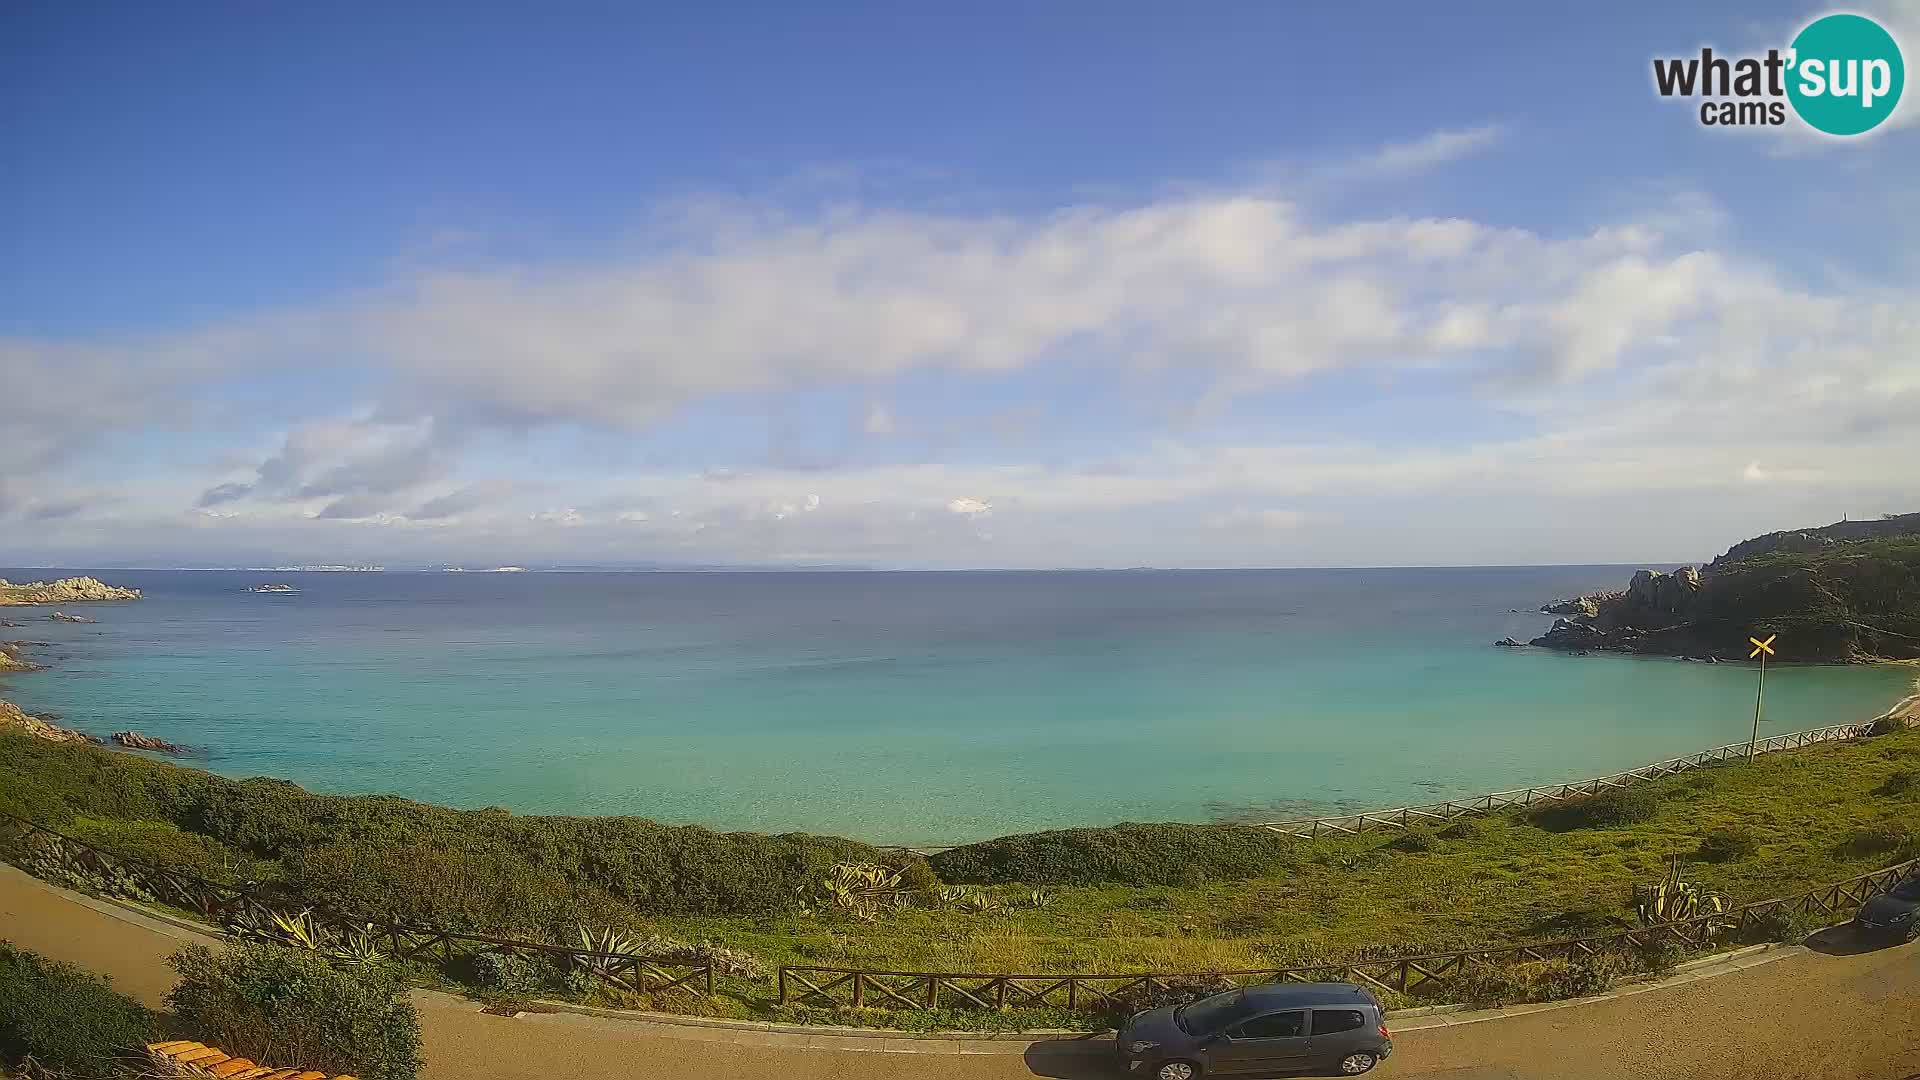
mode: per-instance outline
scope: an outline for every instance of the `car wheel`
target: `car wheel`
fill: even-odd
[[[1201,1074],[1200,1067],[1193,1062],[1174,1060],[1161,1063],[1154,1073],[1155,1080],[1196,1080]]]
[[[1339,1061],[1337,1067],[1339,1074],[1350,1076],[1363,1074],[1373,1069],[1378,1064],[1378,1059],[1374,1054],[1363,1052],[1357,1052],[1348,1055]]]

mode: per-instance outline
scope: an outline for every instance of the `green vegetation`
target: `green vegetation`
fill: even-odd
[[[304,1069],[357,1076],[364,1080],[413,1080],[421,1063],[419,1024],[402,971],[385,964],[348,968],[333,966],[319,952],[242,941],[215,953],[201,946],[190,946],[170,958],[180,978],[167,1000],[172,1011],[203,1040],[233,1056],[274,1063],[294,1062]]]
[[[1829,542],[1810,550],[1779,549],[1713,565],[1701,595],[1700,622],[1715,627],[1737,647],[1738,638],[1756,627],[1781,634],[1791,642],[1795,658],[1873,656],[1900,658],[1920,656],[1920,534]]]
[[[26,1068],[27,1061],[50,1075],[86,1080],[132,1074],[146,1043],[156,1032],[155,1017],[138,1003],[113,991],[108,980],[0,942],[0,1068]]]
[[[1262,877],[1291,867],[1299,858],[1301,842],[1292,837],[1260,829],[1208,825],[1128,823],[1106,828],[1081,828],[1012,836],[954,848],[935,855],[929,861],[942,880],[953,883],[980,884],[1026,883],[1084,885],[1111,883],[1138,885],[1188,885]]]
[[[394,912],[431,922],[578,947],[581,933],[612,934],[640,955],[717,960],[715,1000],[614,991],[552,961],[502,957],[411,971],[415,979],[459,982],[497,998],[569,996],[602,1004],[788,1020],[823,1019],[820,1009],[775,1007],[771,970],[780,964],[964,972],[1176,972],[1242,970],[1600,934],[1636,924],[1635,887],[1662,880],[1680,858],[1687,884],[1736,904],[1791,894],[1920,855],[1920,789],[1893,779],[1920,769],[1920,730],[1717,766],[1583,799],[1454,822],[1442,830],[1303,839],[1232,825],[1127,825],[1001,838],[920,860],[828,838],[725,836],[628,819],[519,818],[501,811],[453,812],[392,799],[318,796],[276,781],[231,782],[169,764],[82,747],[0,736],[0,808],[226,880],[255,879],[283,892],[289,915],[317,901],[371,916]],[[1055,1025],[1062,1019],[1043,1010],[1026,1013],[963,1012],[967,1026]],[[938,1010],[882,1013],[893,1026],[952,1026],[954,1016]],[[1573,974],[1541,971],[1527,985],[1560,986]],[[831,1013],[836,1022],[874,1022],[872,1011]]]

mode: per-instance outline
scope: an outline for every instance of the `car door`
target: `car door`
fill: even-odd
[[[1225,1031],[1225,1041],[1213,1047],[1209,1056],[1208,1068],[1210,1072],[1249,1076],[1283,1076],[1298,1073],[1309,1065],[1308,1013],[1304,1010],[1295,1009],[1267,1013],[1250,1018]]]
[[[1372,1053],[1378,1037],[1376,1028],[1368,1025],[1366,1014],[1356,1009],[1330,1008],[1313,1010],[1310,1033],[1311,1043],[1311,1056],[1318,1065],[1336,1066],[1351,1053]]]

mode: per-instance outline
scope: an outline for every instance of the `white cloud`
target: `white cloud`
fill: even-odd
[[[967,497],[951,499],[945,504],[948,512],[956,515],[977,516],[989,514],[993,511],[993,504],[988,501]]]
[[[862,423],[862,429],[865,433],[873,435],[890,435],[895,433],[897,425],[895,417],[891,409],[885,404],[876,402],[869,404]]]

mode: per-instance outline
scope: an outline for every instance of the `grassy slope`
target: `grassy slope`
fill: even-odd
[[[1715,564],[1708,577],[1698,618],[1702,635],[1728,648],[1737,648],[1753,627],[1780,632],[1788,639],[1793,656],[1846,658],[1858,655],[1904,658],[1920,657],[1920,536],[1909,535],[1838,542],[1814,551],[1778,550]]]
[[[712,916],[628,914],[627,925],[684,939],[713,939],[756,954],[767,963],[948,971],[1089,972],[1229,970],[1311,962],[1368,951],[1392,953],[1597,933],[1628,922],[1631,887],[1658,875],[1671,855],[1691,856],[1709,830],[1737,824],[1752,829],[1761,843],[1756,853],[1725,863],[1691,862],[1686,876],[1743,902],[1797,892],[1920,854],[1913,831],[1920,820],[1920,778],[1895,792],[1890,776],[1920,773],[1920,730],[1849,744],[1830,745],[1687,774],[1635,789],[1652,797],[1653,816],[1633,826],[1550,831],[1520,812],[1474,819],[1470,835],[1438,839],[1432,852],[1398,851],[1393,833],[1290,844],[1263,877],[1186,885],[1049,887],[1054,906],[986,914],[910,909],[867,924],[789,914]],[[116,794],[105,801],[120,809],[70,816],[65,826],[102,847],[220,875],[274,877],[279,869],[168,823],[124,821],[144,800]],[[770,985],[725,978],[721,997],[699,1011],[808,1020],[806,1010],[775,1010]],[[23,790],[24,739],[0,735],[0,808],[47,811],[46,793]],[[59,777],[94,791],[126,787],[107,779],[123,761],[137,774],[158,769],[169,781],[191,783],[191,771],[96,750],[55,748],[107,770],[87,777]],[[970,1014],[863,1016],[863,1022],[969,1026],[1069,1022],[1065,1016]],[[1009,900],[1032,893],[1032,886],[1012,883],[987,890]],[[608,1004],[671,1006],[672,1002],[612,1000]],[[1862,833],[1887,838],[1863,847]]]
[[[1762,841],[1757,854],[1723,864],[1691,862],[1687,876],[1744,902],[1801,890],[1880,867],[1902,853],[1849,847],[1863,827],[1920,822],[1920,783],[1899,795],[1874,794],[1895,771],[1920,771],[1920,731],[1868,741],[1763,757],[1753,764],[1698,771],[1648,786],[1660,799],[1654,820],[1624,828],[1549,832],[1514,814],[1481,818],[1472,837],[1440,841],[1431,853],[1405,853],[1389,848],[1393,833],[1301,844],[1291,864],[1264,879],[1192,886],[1056,888],[1057,906],[992,916],[912,910],[871,925],[834,924],[796,916],[660,919],[663,930],[681,937],[718,936],[778,963],[890,967],[903,970],[1092,972],[1253,968],[1375,945],[1434,949],[1499,940],[1574,936],[1627,924],[1632,885],[1660,875],[1670,855],[1692,856],[1709,829],[1748,825]],[[1015,897],[1029,889],[1010,886],[998,891]]]

